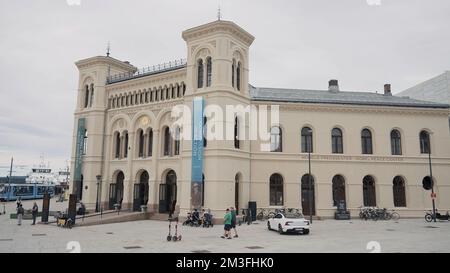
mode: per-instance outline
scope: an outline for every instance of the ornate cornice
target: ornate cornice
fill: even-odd
[[[429,115],[448,116],[450,113],[449,109],[418,108],[412,107],[381,106],[359,105],[349,105],[327,104],[305,103],[288,103],[272,101],[252,101],[252,105],[280,105],[280,110],[287,111],[300,111],[323,112],[337,112],[360,113],[387,113],[391,114],[393,113],[403,115],[409,115],[413,114],[422,115]]]
[[[190,41],[190,40],[202,38],[202,37],[217,33],[226,33],[234,36],[239,38],[245,45],[250,46],[253,42],[255,38],[249,33],[234,23],[229,21],[224,21],[220,20],[203,25],[193,28],[187,30],[182,33],[182,36],[185,41]]]
[[[108,65],[114,66],[120,69],[132,72],[134,73],[137,69],[137,68],[130,64],[116,59],[111,57],[100,56],[96,56],[78,61],[75,64],[80,70],[86,68],[90,66],[99,65],[110,64]]]

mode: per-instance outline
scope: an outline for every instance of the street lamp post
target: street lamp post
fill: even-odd
[[[98,175],[96,176],[97,180],[97,188],[96,201],[96,205],[95,212],[99,212],[99,188],[101,181],[102,176],[100,175]]]
[[[430,141],[428,147],[429,164],[430,174],[431,186],[432,198],[433,216],[434,222],[436,222],[436,208],[435,204],[434,187],[434,183],[432,171],[431,153]]]

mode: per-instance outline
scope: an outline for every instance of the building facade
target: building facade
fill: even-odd
[[[249,51],[254,37],[232,22],[220,20],[184,31],[182,35],[187,47],[187,59],[139,70],[127,62],[123,62],[108,56],[100,56],[78,61],[79,76],[78,97],[74,121],[72,160],[73,179],[72,190],[84,203],[91,204],[98,202],[108,209],[119,203],[124,208],[139,210],[140,205],[147,205],[150,211],[157,213],[167,213],[176,199],[176,210],[183,215],[193,207],[192,175],[192,140],[180,137],[183,129],[173,127],[172,108],[178,104],[192,110],[194,98],[202,97],[206,106],[217,106],[225,110],[227,106],[279,107],[279,119],[278,124],[267,123],[269,139],[250,139],[242,135],[256,125],[250,114],[229,119],[214,117],[214,125],[209,122],[213,119],[205,110],[204,131],[213,130],[221,126],[235,128],[228,140],[206,138],[203,142],[201,207],[210,208],[217,216],[227,207],[247,208],[249,201],[255,201],[259,208],[300,208],[307,216],[311,210],[315,216],[333,217],[337,201],[344,200],[352,214],[357,215],[360,206],[376,206],[397,209],[402,216],[423,216],[425,210],[431,208],[430,191],[423,189],[423,182],[430,181],[429,152],[431,153],[437,208],[444,210],[450,209],[450,134],[448,128],[449,105],[392,96],[389,85],[385,86],[385,94],[340,91],[336,80],[329,81],[329,90],[296,90],[252,87],[249,83]],[[261,149],[266,142],[271,147],[267,150]],[[309,174],[309,162],[311,166],[311,178]]]

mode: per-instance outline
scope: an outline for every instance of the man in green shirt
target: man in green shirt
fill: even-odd
[[[231,228],[232,230],[233,229],[235,234],[234,238],[238,238],[238,236],[236,228],[237,219],[236,218],[236,211],[234,207],[231,207],[231,214],[232,218],[231,223]],[[231,235],[231,231],[230,229],[230,237]]]
[[[231,229],[232,220],[232,216],[229,209],[227,207],[226,212],[226,213],[224,217],[224,236],[221,236],[221,238],[233,239],[231,237],[230,231]]]

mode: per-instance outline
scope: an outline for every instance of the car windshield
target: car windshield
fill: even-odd
[[[287,213],[286,212],[285,217],[289,219],[294,219],[303,218],[303,215],[300,213]]]

